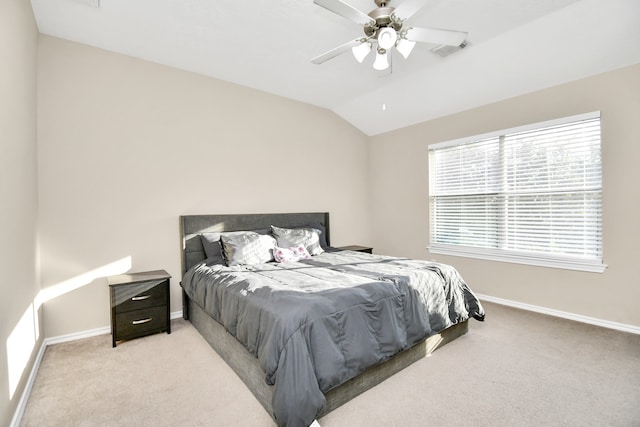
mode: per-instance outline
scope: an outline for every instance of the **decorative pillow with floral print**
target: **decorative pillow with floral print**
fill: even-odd
[[[304,245],[310,255],[314,256],[323,253],[324,251],[320,243],[320,235],[321,231],[313,228],[296,228],[294,229],[282,228],[271,225],[272,236],[276,238],[278,246],[284,248],[291,248],[300,245]]]
[[[274,257],[277,263],[287,262],[293,262],[306,259],[310,259],[311,256],[303,244],[298,246],[287,248],[275,247],[273,251]]]

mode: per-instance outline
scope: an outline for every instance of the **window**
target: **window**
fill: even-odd
[[[430,252],[536,265],[602,272],[606,266],[602,264],[602,187],[600,113],[596,112],[429,146]]]

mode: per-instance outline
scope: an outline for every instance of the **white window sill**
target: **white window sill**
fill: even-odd
[[[599,273],[603,273],[607,265],[597,261],[575,259],[568,257],[562,257],[542,256],[535,254],[520,253],[510,252],[480,248],[462,247],[455,247],[439,245],[433,245],[426,248],[430,253],[495,261],[546,267]]]

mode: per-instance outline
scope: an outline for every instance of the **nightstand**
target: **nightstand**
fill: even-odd
[[[169,286],[171,276],[164,270],[151,271],[113,276],[108,278],[110,292],[112,346],[116,347],[116,341],[134,338],[165,331],[169,334],[171,333],[170,317],[170,293]]]
[[[356,245],[351,245],[349,246],[338,247],[338,249],[343,250],[348,250],[372,254],[373,247],[368,247]]]

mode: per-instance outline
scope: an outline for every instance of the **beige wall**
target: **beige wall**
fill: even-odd
[[[367,137],[329,111],[221,81],[42,35],[39,44],[38,106],[41,263],[43,290],[57,295],[45,302],[46,335],[50,337],[109,326],[108,288],[104,277],[89,282],[86,273],[129,257],[132,271],[165,269],[173,276],[171,311],[181,310],[178,216],[182,214],[317,211],[331,212],[332,244],[370,244],[368,221]]]
[[[371,223],[377,252],[446,262],[457,267],[474,290],[482,294],[605,320],[640,326],[640,283],[637,270],[640,257],[640,221],[640,166],[640,65],[636,65],[424,123],[371,138],[370,153]],[[601,111],[603,163],[603,238],[604,262],[609,266],[603,274],[580,272],[429,254],[426,248],[428,241],[428,163],[427,148],[429,144],[597,110]]]
[[[39,310],[33,304],[39,289],[37,269],[37,174],[36,151],[36,88],[37,30],[29,1],[8,0],[0,2],[0,267],[2,278],[0,282],[0,425],[8,425],[16,408],[42,340]]]
[[[43,287],[54,296],[45,303],[46,336],[54,336],[108,326],[108,296],[105,278],[85,277],[86,273],[120,260],[131,260],[131,271],[165,268],[173,275],[172,311],[180,310],[178,233],[177,216],[183,214],[330,210],[334,244],[373,244],[377,252],[443,261],[455,265],[478,293],[612,321],[640,325],[631,294],[636,296],[632,264],[639,253],[632,236],[637,235],[638,193],[629,183],[639,180],[633,162],[638,159],[637,128],[633,117],[638,115],[638,66],[571,83],[385,134],[368,138],[326,110],[186,72],[42,35],[39,44],[39,142],[40,230]],[[428,196],[427,144],[595,110],[602,110],[604,174],[604,245],[606,273],[597,274],[433,255],[427,253]],[[280,185],[286,173],[293,178],[302,172],[303,179]]]

